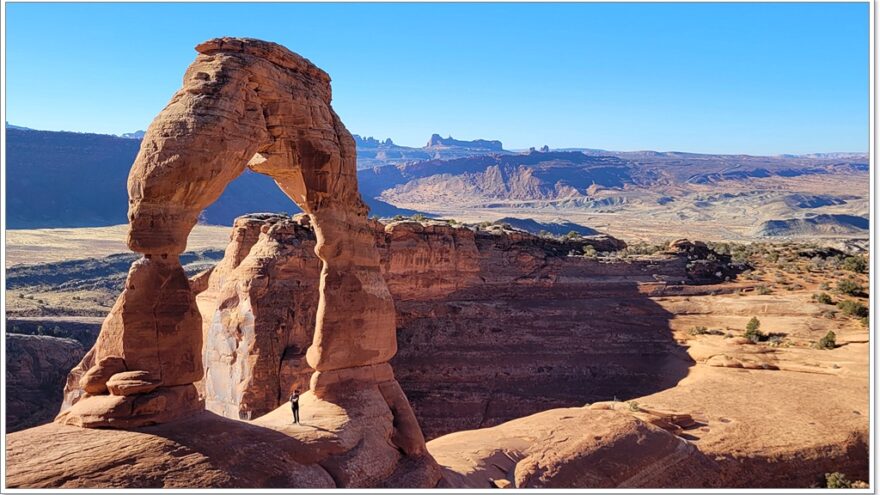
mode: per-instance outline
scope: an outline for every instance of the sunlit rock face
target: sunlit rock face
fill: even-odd
[[[670,315],[654,303],[636,284],[685,279],[687,259],[672,255],[649,262],[607,263],[568,254],[581,251],[590,242],[604,250],[620,247],[616,239],[604,237],[574,241],[559,241],[501,228],[475,229],[433,221],[399,221],[386,224],[372,222],[382,273],[395,302],[399,352],[392,362],[397,378],[412,403],[421,426],[429,437],[460,430],[488,426],[553,407],[582,405],[590,401],[634,396],[677,381],[689,362],[671,338],[667,323]],[[205,398],[208,409],[231,418],[254,418],[278,406],[295,388],[305,388],[310,369],[303,355],[303,342],[309,342],[314,321],[319,262],[310,252],[315,235],[303,216],[290,219],[265,214],[238,219],[224,260],[208,275],[208,289],[196,296],[204,324]]]
[[[422,432],[388,362],[397,351],[393,301],[381,271],[375,236],[357,186],[355,142],[332,108],[329,76],[306,59],[277,44],[242,38],[215,38],[195,47],[199,54],[185,73],[183,85],[147,130],[129,176],[129,248],[145,256],[132,264],[124,289],[104,323],[95,346],[69,375],[64,407],[56,423],[93,428],[133,428],[179,421],[208,409],[247,419],[274,410],[280,401],[281,379],[291,380],[318,403],[342,407],[340,432],[363,441],[347,446],[375,463],[358,467],[360,478],[347,471],[343,486],[382,484],[404,463],[420,476],[419,486],[436,482],[436,464],[426,453]],[[270,176],[308,217],[252,228],[248,221],[238,222],[225,260],[211,273],[188,281],[178,259],[201,212],[221,195],[226,186],[247,169]],[[355,392],[363,400],[346,402]],[[273,243],[258,244],[263,235]]]

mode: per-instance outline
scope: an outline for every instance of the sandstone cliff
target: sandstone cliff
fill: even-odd
[[[5,365],[6,385],[5,391],[7,431],[12,432],[50,421],[58,412],[62,403],[62,391],[68,372],[84,355],[85,351],[80,343],[72,339],[44,336],[9,333],[6,336],[6,361]]]
[[[601,250],[620,249],[624,244],[605,236],[558,241],[496,226],[478,228],[435,222],[403,221],[371,224],[380,255],[380,268],[395,302],[399,351],[392,361],[396,376],[409,397],[423,430],[431,437],[454,431],[491,425],[551,408],[647,393],[679,380],[690,362],[665,331],[670,314],[652,302],[636,284],[666,279],[676,282],[689,281],[687,256],[671,255],[649,261],[609,262],[568,255],[590,244]],[[305,359],[317,311],[320,262],[314,254],[315,233],[306,216],[251,215],[237,220],[225,256],[217,266],[191,280],[202,319],[204,379],[200,386],[207,409],[230,418],[255,419],[279,407],[294,389],[307,389],[311,369]],[[67,397],[77,395],[75,379]],[[489,349],[494,359],[484,359]]]

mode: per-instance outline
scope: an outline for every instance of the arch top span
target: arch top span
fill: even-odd
[[[143,253],[177,254],[185,250],[186,238],[204,209],[219,198],[226,186],[248,167],[271,177],[306,212],[313,213],[325,208],[365,209],[357,191],[355,143],[330,105],[331,93],[329,76],[306,59],[277,44],[258,40],[237,38],[217,38],[201,44],[196,48],[199,54],[184,74],[183,85],[149,127],[128,179],[130,228],[128,242],[130,249]]]
[[[58,416],[59,421],[86,426],[129,426],[168,421],[200,406],[192,383],[202,378],[201,322],[190,287],[178,259],[201,212],[219,198],[226,186],[247,168],[272,177],[278,186],[311,217],[317,237],[316,253],[323,263],[314,340],[306,355],[309,365],[316,370],[311,381],[312,392],[329,401],[353,386],[385,384],[383,390],[399,390],[388,362],[397,350],[394,306],[379,267],[379,257],[367,219],[367,209],[357,190],[355,141],[331,107],[330,77],[306,59],[275,43],[243,38],[217,38],[198,45],[196,59],[185,72],[183,84],[148,128],[128,178],[129,220],[128,246],[145,257],[132,265],[125,288],[105,321],[80,384],[88,395]],[[413,445],[424,445],[412,411],[400,405],[400,398],[394,400],[395,421],[416,432]],[[127,387],[111,386],[117,377],[135,384]]]

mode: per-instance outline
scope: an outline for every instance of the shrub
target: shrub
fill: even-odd
[[[861,256],[849,256],[842,261],[841,267],[846,270],[858,273],[866,273],[868,266],[867,262],[865,258]]]
[[[865,317],[860,318],[860,321],[863,326],[867,328],[869,327],[869,319],[866,315]]]
[[[846,279],[837,281],[837,289],[840,293],[855,296],[857,296],[861,294],[863,290],[863,287],[854,281],[850,279]]]
[[[724,335],[723,331],[716,329],[709,329],[704,326],[695,326],[689,330],[689,334],[694,336],[701,335]]]
[[[623,251],[624,254],[629,255],[652,255],[665,249],[665,245],[650,244],[643,241],[629,244]]]
[[[824,282],[819,285],[819,290],[829,290],[830,288],[830,286],[826,283]]]
[[[846,478],[845,474],[838,472],[831,473],[825,473],[826,487],[832,489],[851,488],[852,482]]]
[[[597,257],[597,252],[594,246],[590,245],[586,245],[584,246],[583,247],[584,257],[589,258],[593,258]]]
[[[752,317],[752,319],[747,323],[745,332],[742,336],[748,339],[754,343],[758,343],[759,342],[767,339],[767,335],[759,330],[760,326],[760,321],[756,317]]]
[[[822,293],[814,294],[813,299],[817,303],[830,305],[834,303],[831,297],[825,292],[820,292]]]
[[[760,327],[760,320],[753,316],[747,324],[746,326],[746,330],[749,331],[754,331],[759,329]]]
[[[863,317],[867,317],[869,313],[868,308],[863,304],[857,301],[843,300],[837,303],[837,306],[845,316],[853,316],[861,318]]]
[[[639,405],[637,401],[630,401],[626,404],[628,404],[628,409],[633,412],[638,412],[641,410]]]
[[[689,334],[694,336],[699,335],[703,335],[707,333],[708,333],[708,329],[704,326],[695,326],[689,330]]]
[[[756,286],[756,293],[759,295],[768,295],[772,293],[772,290],[766,285],[764,284],[760,284]]]
[[[819,340],[817,347],[820,349],[833,349],[837,347],[836,342],[836,335],[833,331],[829,331],[826,335]]]

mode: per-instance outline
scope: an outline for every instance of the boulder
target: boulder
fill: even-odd
[[[144,394],[155,389],[158,385],[148,372],[140,371],[132,371],[114,374],[105,384],[111,395],[119,396],[123,396],[139,394]]]

